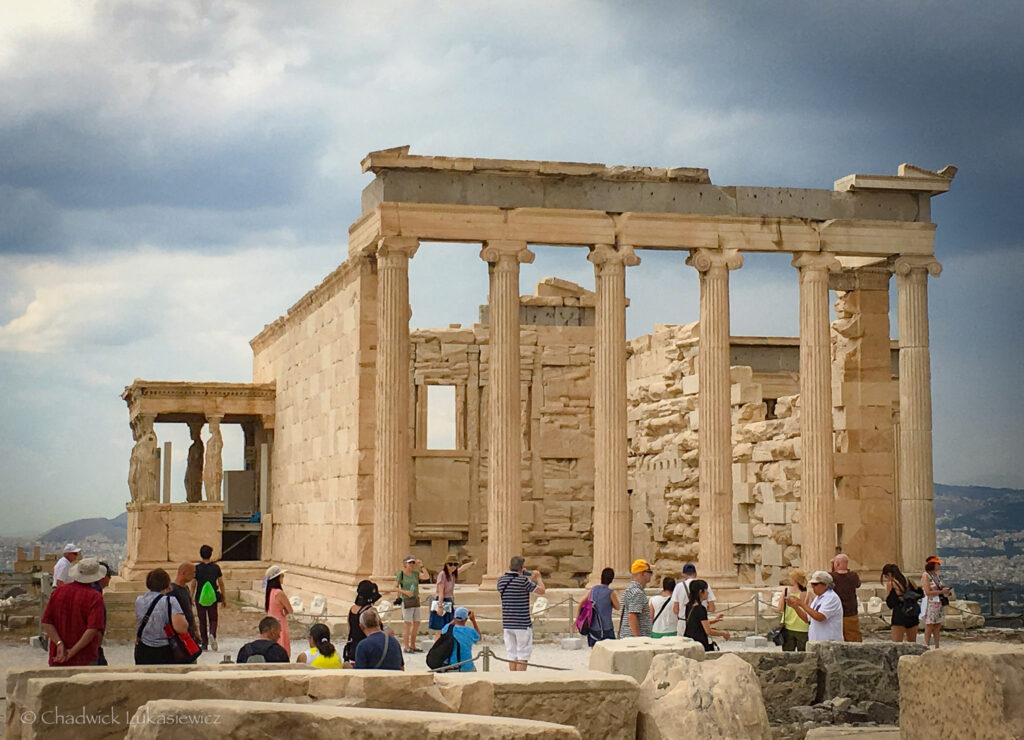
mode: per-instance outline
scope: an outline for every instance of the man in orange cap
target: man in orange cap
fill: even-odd
[[[631,568],[632,580],[623,593],[619,637],[643,636],[650,637],[652,633],[652,625],[649,602],[644,589],[651,579],[654,571],[645,559],[638,559],[633,561]]]

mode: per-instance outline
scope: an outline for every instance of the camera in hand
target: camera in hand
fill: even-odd
[[[533,571],[525,569],[522,571],[523,575],[528,577],[532,575]]]

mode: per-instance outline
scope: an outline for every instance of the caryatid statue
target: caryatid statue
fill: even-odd
[[[202,475],[206,493],[206,501],[222,501],[222,494],[221,490],[223,473],[222,466],[222,458],[223,442],[220,427],[221,416],[209,416],[210,437],[207,442],[205,452],[205,462]]]
[[[189,426],[192,443],[188,450],[187,465],[184,481],[186,493],[186,499],[188,503],[197,503],[202,501],[203,475],[204,445],[201,438],[201,433],[204,421],[189,421]]]
[[[158,465],[157,460],[158,442],[153,426],[153,417],[139,416],[133,428],[133,433],[136,441],[131,454],[128,481],[132,503],[158,502],[157,480],[158,476]]]

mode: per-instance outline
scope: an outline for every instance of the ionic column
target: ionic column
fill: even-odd
[[[899,417],[900,421],[898,498],[900,509],[900,553],[905,572],[912,573],[922,571],[926,557],[935,554],[936,543],[933,496],[932,421],[927,279],[928,275],[940,276],[942,267],[933,257],[899,257],[892,266],[897,277],[899,352]]]
[[[386,237],[379,240],[376,251],[377,271],[377,331],[374,481],[373,576],[386,580],[398,570],[409,549],[409,496],[411,455],[409,447],[410,367],[408,263],[418,249],[418,239],[401,237]]]
[[[528,250],[525,242],[511,241],[491,241],[485,243],[480,253],[481,258],[489,264],[489,429],[487,569],[483,581],[491,585],[507,568],[511,557],[521,553],[521,472],[522,438],[520,400],[519,264],[533,262],[534,254]]]
[[[834,256],[824,253],[805,253],[794,256],[792,263],[799,271],[800,296],[799,303],[800,349],[800,425],[802,450],[801,465],[801,565],[809,573],[815,570],[827,570],[835,551],[836,538],[835,515],[833,418],[831,384],[831,350],[829,305],[828,296],[829,274],[842,268]]]
[[[594,395],[594,455],[595,465],[593,529],[593,567],[590,583],[597,584],[603,567],[612,567],[620,581],[629,579],[630,551],[630,515],[627,488],[627,459],[628,455],[626,397],[626,324],[625,267],[641,263],[631,246],[620,246],[617,250],[613,245],[599,244],[592,248],[588,258],[594,264],[596,293]]]
[[[698,370],[699,392],[698,396],[699,498],[700,513],[698,543],[700,572],[710,577],[735,577],[736,571],[733,559],[733,512],[730,355],[729,271],[742,267],[743,257],[735,250],[696,249],[691,251],[686,263],[698,270],[700,277],[700,336]]]

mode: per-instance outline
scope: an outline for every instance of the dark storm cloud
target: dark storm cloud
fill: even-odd
[[[0,182],[35,199],[17,220],[0,225],[0,251],[37,252],[98,245],[237,246],[258,239],[344,239],[345,228],[358,213],[358,159],[369,149],[411,142],[420,150],[465,155],[569,158],[612,162],[708,166],[718,183],[831,187],[831,180],[852,172],[892,173],[903,160],[934,169],[951,162],[961,168],[952,193],[936,200],[940,253],[974,246],[1007,247],[1020,231],[1020,215],[1004,204],[1024,160],[1024,77],[1019,71],[1020,14],[1013,3],[694,3],[491,6],[444,13],[412,13],[409,6],[359,11],[331,4],[267,5],[111,2],[98,5],[89,36],[74,39],[38,37],[18,45],[16,60],[32,61],[1,98],[18,115],[0,116]]]
[[[703,3],[687,5],[633,6],[636,13],[622,31],[627,37],[647,39],[645,46],[633,46],[633,62],[663,71],[665,95],[726,110],[759,110],[787,116],[794,124],[787,130],[749,134],[735,144],[747,180],[779,185],[778,173],[761,167],[766,162],[752,147],[785,148],[796,179],[817,180],[806,184],[828,187],[817,178],[854,172],[892,173],[901,161],[937,169],[951,162],[961,168],[951,192],[934,202],[942,215],[939,248],[957,250],[980,243],[1000,249],[1015,244],[1022,226],[1019,209],[1006,207],[1017,188],[1024,161],[1024,84],[1020,48],[1024,17],[1017,2],[928,3],[918,2]]]

